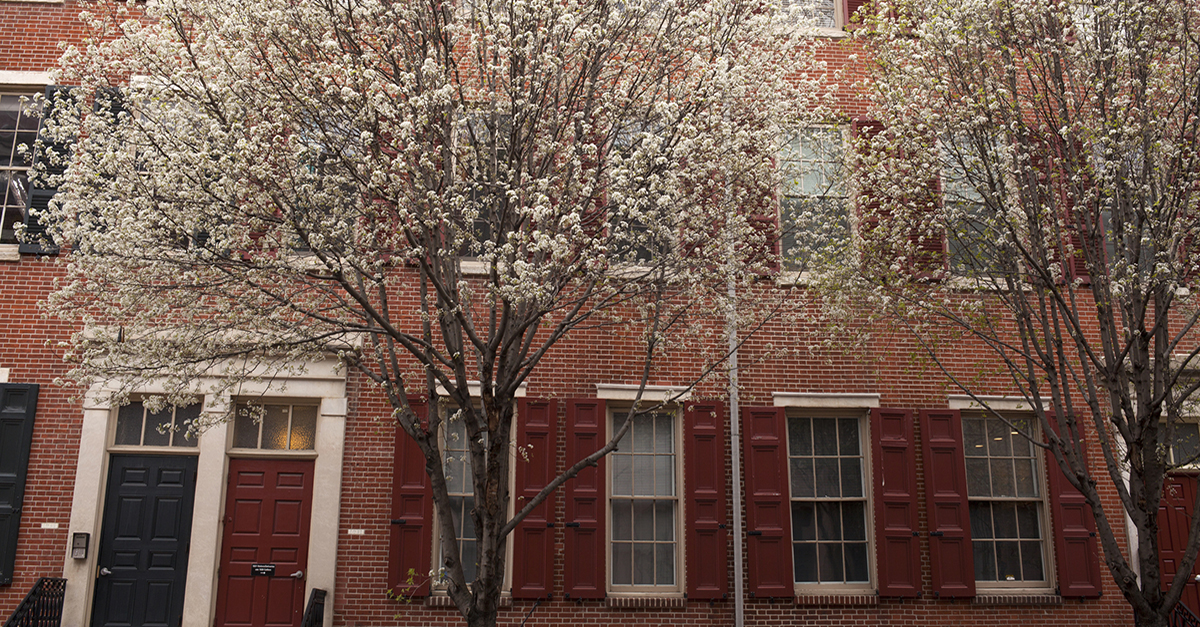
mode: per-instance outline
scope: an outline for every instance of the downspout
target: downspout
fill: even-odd
[[[743,536],[741,465],[741,438],[739,406],[737,306],[736,301],[737,290],[735,277],[731,274],[728,280],[727,290],[729,299],[727,327],[729,357],[728,361],[729,404],[731,431],[732,463],[734,554],[734,589],[735,627],[744,627],[743,558],[742,540]]]

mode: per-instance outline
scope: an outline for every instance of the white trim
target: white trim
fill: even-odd
[[[23,71],[0,70],[0,84],[7,86],[32,86],[36,85],[43,86],[53,84],[49,72]],[[62,0],[50,0],[56,2]]]
[[[475,398],[481,398],[481,383],[478,381],[467,381],[469,396]],[[521,383],[513,396],[516,398],[525,398],[527,395],[527,383]],[[439,381],[436,385],[437,394],[444,397],[448,396],[448,392]]]
[[[773,406],[780,407],[815,408],[829,409],[846,408],[859,409],[880,407],[880,394],[847,394],[813,393],[773,392]]]
[[[10,374],[10,368],[0,368],[0,383],[8,383]]]
[[[606,384],[596,383],[597,398],[607,400],[632,402],[638,400],[638,393],[641,389],[641,401],[648,402],[682,402],[688,400],[691,396],[691,389],[680,393],[681,387],[650,385],[642,386],[635,384]]]
[[[18,244],[0,244],[0,261],[9,262],[19,262],[21,257]]]
[[[947,395],[949,409],[970,410],[984,410],[985,406],[980,404],[975,398],[985,403],[987,408],[997,412],[1018,411],[1033,411],[1033,406],[1024,396],[992,396],[978,395],[974,398],[968,395]],[[1048,409],[1049,401],[1044,401],[1042,409]]]

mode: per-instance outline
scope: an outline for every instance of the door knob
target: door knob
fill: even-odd
[[[304,573],[302,570],[298,570],[290,575],[288,575],[292,578],[297,579],[303,579],[304,575]]]
[[[101,567],[99,571],[99,575],[102,576],[106,576],[111,574],[111,570],[106,567]]]

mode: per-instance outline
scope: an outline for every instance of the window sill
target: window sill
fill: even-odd
[[[19,244],[0,244],[0,262],[20,262]]]
[[[1027,605],[1059,605],[1063,604],[1063,598],[1056,594],[1035,592],[1031,593],[1004,593],[997,592],[978,594],[972,599],[972,605],[1000,605],[1004,606]]]
[[[679,596],[609,596],[605,598],[605,607],[613,609],[681,609],[686,607],[686,598]]]
[[[799,606],[878,606],[880,597],[873,593],[864,593],[856,594],[852,593],[840,594],[806,594],[802,591],[798,591],[795,598],[795,604]]]
[[[455,607],[453,601],[445,591],[434,590],[426,599],[424,605],[428,607]],[[499,607],[512,607],[512,597],[506,593],[502,593],[499,602]]]

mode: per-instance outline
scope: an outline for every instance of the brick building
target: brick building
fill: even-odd
[[[1126,625],[1133,617],[1102,562],[1086,507],[1042,453],[978,411],[940,375],[906,360],[916,347],[884,333],[857,359],[795,351],[768,353],[762,347],[817,330],[771,325],[746,346],[737,401],[722,380],[709,380],[675,408],[635,422],[628,446],[574,480],[518,527],[509,543],[508,600],[499,624],[734,624],[735,579],[743,581],[746,625],[923,625],[927,624]],[[67,371],[59,345],[73,330],[39,316],[38,305],[63,273],[61,255],[16,244],[11,227],[41,190],[29,190],[16,145],[33,139],[38,124],[20,113],[18,97],[45,89],[62,41],[79,41],[78,2],[0,2],[0,151],[8,150],[0,261],[0,299],[6,319],[0,347],[4,457],[0,468],[0,610],[7,617],[39,577],[67,577],[63,625],[295,625],[312,588],[329,592],[325,623],[340,626],[458,624],[457,613],[424,573],[434,570],[438,553],[423,459],[389,422],[390,408],[369,382],[328,362],[309,365],[305,374],[246,392],[270,399],[261,424],[240,421],[214,426],[195,442],[153,428],[160,423],[180,424],[199,411],[219,411],[238,398],[206,398],[203,406],[152,413],[139,403],[113,408],[92,394],[78,398],[54,381]],[[610,339],[595,331],[562,344],[526,388],[518,409],[518,444],[532,446],[530,463],[515,467],[514,496],[528,495],[607,438],[615,412],[628,407],[638,371],[636,358],[618,351],[595,354]],[[831,4],[820,36],[838,38],[857,2]],[[1029,415],[1021,400],[998,394],[992,402],[1016,422]],[[686,381],[666,370],[645,392],[650,401]],[[828,59],[850,70],[854,43],[847,39]],[[734,510],[734,455],[740,456],[743,511]],[[866,104],[844,96],[845,120],[864,117]],[[821,138],[840,144],[853,129],[831,125]],[[154,571],[133,583],[118,581],[123,569]],[[88,550],[75,555],[70,549],[75,534],[87,534]],[[735,542],[744,546],[744,568],[735,570]],[[391,599],[386,591],[410,588],[408,599]],[[269,510],[276,530],[259,533]],[[250,564],[271,564],[271,573],[253,573]],[[1105,494],[1111,512],[1120,509],[1115,493]]]

